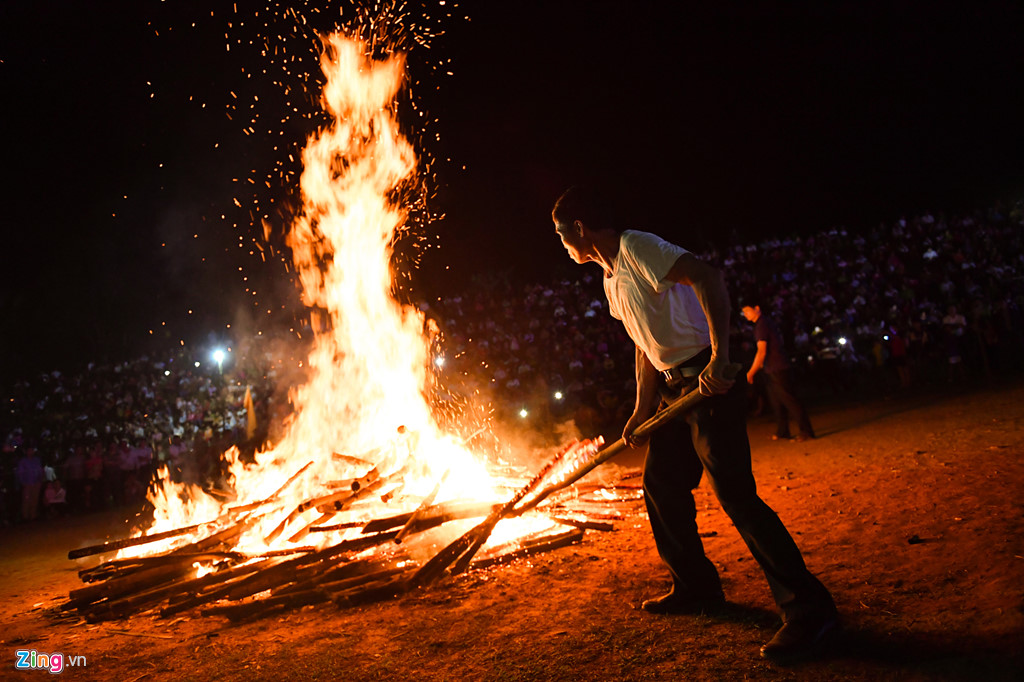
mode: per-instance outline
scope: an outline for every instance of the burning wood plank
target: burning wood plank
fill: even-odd
[[[150,535],[144,535],[112,541],[68,551],[68,559],[76,559],[119,550],[183,536],[197,531],[204,528],[222,525],[234,519],[240,514],[254,510],[273,502],[303,473],[314,463],[311,461],[297,471],[281,486],[271,495],[259,501],[235,507],[227,507],[226,513],[217,518],[203,523],[195,524]]]
[[[189,534],[205,527],[216,524],[220,520],[216,519],[205,523],[196,524],[155,534],[123,539],[77,549],[68,552],[68,559],[76,559],[142,545]]]
[[[457,574],[466,570],[472,558],[488,538],[496,525],[504,516],[508,515],[521,500],[532,492],[557,465],[566,457],[577,452],[583,444],[574,442],[557,453],[547,465],[502,507],[491,514],[480,524],[450,544],[426,563],[412,579],[414,584],[418,586],[428,585],[438,579],[445,570],[452,566],[452,572]]]
[[[330,600],[339,606],[346,607],[391,598],[409,591],[414,585],[415,570],[406,566],[395,566],[335,580],[321,579],[289,586],[265,598],[241,603],[216,606],[202,610],[204,616],[223,615],[232,620],[242,620]],[[584,532],[581,528],[546,534],[515,543],[513,549],[474,560],[470,566],[475,570],[508,563],[517,559],[577,543],[583,539]],[[351,567],[343,567],[339,570],[351,572]]]
[[[581,542],[585,533],[581,527],[538,538],[529,543],[525,542],[517,549],[505,553],[487,557],[482,557],[473,561],[469,567],[473,569],[481,569],[510,562],[517,559],[556,549]]]
[[[493,548],[480,558],[475,558],[496,523],[532,491],[563,458],[580,447],[576,444],[564,449],[504,505],[466,501],[431,504],[440,484],[410,512],[365,522],[348,521],[332,526],[307,528],[311,532],[361,527],[362,536],[342,540],[322,549],[303,547],[269,551],[254,557],[229,548],[241,532],[253,526],[262,516],[248,515],[210,535],[160,555],[114,560],[80,573],[84,581],[104,581],[72,593],[64,609],[76,609],[90,621],[122,618],[157,607],[164,618],[201,608],[204,615],[224,615],[232,619],[252,617],[298,606],[329,601],[344,605],[390,596],[420,585],[425,566],[401,560],[389,566],[385,549],[401,534],[403,539],[455,520],[486,516],[485,521],[455,542],[463,552],[453,556],[450,545],[437,554],[450,564],[458,562],[453,573],[493,565],[581,540],[583,528],[607,529],[611,526],[569,512],[547,513],[554,521],[577,528],[508,543],[509,549]],[[386,476],[330,502],[346,508],[359,499],[371,496]],[[199,577],[194,564],[217,562],[212,572]],[[352,556],[380,546],[374,556],[352,562]],[[306,509],[314,509],[312,502],[321,496],[303,503]],[[333,511],[322,515],[318,521],[337,515]],[[268,591],[270,596],[255,596]]]
[[[296,506],[265,539],[268,544],[277,539],[289,525],[310,509],[314,509],[323,515],[328,514],[334,515],[348,508],[357,501],[365,498],[374,492],[399,479],[404,472],[404,467],[382,479],[376,468],[369,474],[352,482],[350,490],[343,490],[308,499]],[[312,525],[322,525],[322,518],[310,522],[305,528],[306,532]],[[305,537],[305,533],[300,530],[297,535],[298,539]]]
[[[420,515],[418,524],[426,524],[439,525],[449,521],[486,516],[500,507],[498,504],[482,502],[462,501],[440,503],[424,510]],[[390,529],[405,525],[413,517],[414,511],[389,517],[375,520],[366,523],[363,527],[363,533],[372,533]]]
[[[414,511],[396,536],[394,542],[399,545],[409,533],[416,522],[426,509],[430,507],[450,473],[450,468],[445,472],[429,494],[425,497]]]
[[[582,519],[571,517],[551,514],[550,518],[560,524],[572,526],[579,529],[606,531],[614,530],[614,526],[611,522],[588,519]]]

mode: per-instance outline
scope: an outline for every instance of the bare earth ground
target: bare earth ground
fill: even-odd
[[[14,670],[17,648],[86,657],[87,667],[65,668],[64,677],[88,680],[226,679],[231,680],[436,679],[464,680],[719,679],[883,680],[890,679],[1024,679],[1024,385],[899,397],[852,406],[811,409],[820,438],[809,443],[772,442],[766,417],[753,421],[750,430],[760,494],[792,531],[810,566],[833,591],[846,627],[828,655],[786,668],[759,660],[758,648],[778,626],[765,580],[705,485],[696,493],[707,553],[719,567],[732,610],[717,617],[653,616],[639,610],[640,601],[668,587],[640,503],[628,504],[629,515],[611,532],[588,532],[582,543],[380,603],[343,610],[328,604],[237,625],[220,618],[156,619],[148,616],[97,625],[53,618],[54,609],[79,582],[66,550],[91,540],[124,536],[124,517],[95,516],[6,529],[0,537],[0,679],[18,680],[47,674]]]

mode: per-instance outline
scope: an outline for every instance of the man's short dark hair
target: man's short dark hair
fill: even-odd
[[[577,185],[570,188],[563,193],[556,202],[553,209],[552,215],[560,224],[571,225],[578,219],[590,229],[597,231],[607,229],[618,231],[611,207],[603,194],[589,186]]]

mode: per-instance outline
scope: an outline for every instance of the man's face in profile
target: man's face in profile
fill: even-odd
[[[553,218],[555,230],[571,259],[579,265],[587,261],[583,254],[584,242],[579,232],[574,226],[558,222],[558,220]]]

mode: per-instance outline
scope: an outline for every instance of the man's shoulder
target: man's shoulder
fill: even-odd
[[[667,241],[658,235],[650,232],[632,229],[628,229],[620,232],[620,241],[632,244],[641,243],[658,243]]]
[[[763,312],[755,323],[754,328],[755,336],[759,339],[767,340],[767,337],[771,336],[775,330],[774,325],[770,316],[764,313]]]
[[[624,230],[620,235],[620,247],[631,253],[655,253],[660,252],[681,253],[689,253],[686,249],[654,233],[637,230]]]

